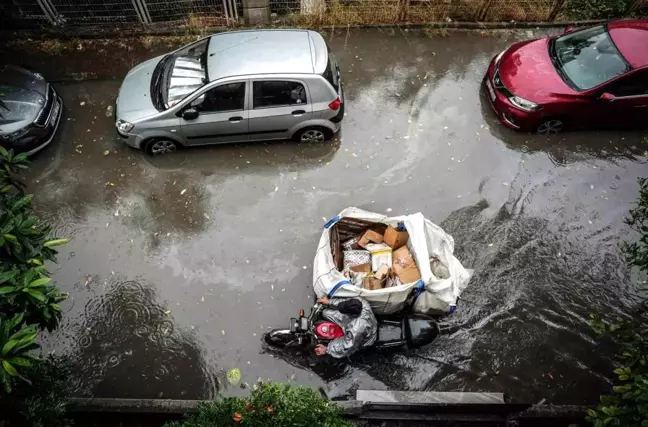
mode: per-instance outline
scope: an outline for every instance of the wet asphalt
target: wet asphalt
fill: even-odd
[[[532,402],[544,398],[557,403],[592,403],[609,385],[605,378],[612,368],[611,348],[598,342],[587,326],[589,313],[615,314],[628,312],[636,301],[634,277],[624,266],[617,248],[620,241],[634,236],[622,221],[638,194],[637,177],[646,175],[646,146],[640,132],[577,132],[550,138],[514,133],[498,123],[479,87],[489,60],[512,42],[534,36],[529,31],[493,36],[457,32],[447,37],[395,30],[338,31],[326,35],[341,64],[348,105],[342,131],[333,142],[320,145],[280,142],[187,149],[163,158],[152,158],[119,142],[110,112],[121,81],[107,80],[55,84],[65,103],[64,119],[55,142],[35,157],[27,182],[40,213],[54,224],[57,235],[73,239],[61,249],[53,274],[58,285],[70,294],[62,327],[44,340],[44,348],[76,359],[78,393],[100,397],[193,398],[245,392],[226,383],[225,371],[239,367],[245,384],[262,378],[321,387],[332,397],[349,397],[355,389],[503,391],[518,401]],[[349,205],[392,215],[421,212],[455,237],[457,258],[476,271],[455,313],[446,318],[451,334],[416,352],[360,355],[339,363],[322,362],[309,355],[276,353],[264,347],[260,338],[268,328],[288,326],[289,318],[312,303],[312,260],[323,223]]]

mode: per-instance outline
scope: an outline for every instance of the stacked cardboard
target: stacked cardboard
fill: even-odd
[[[382,233],[374,229],[368,229],[342,243],[344,250],[344,267],[365,289],[372,290],[420,281],[421,276],[415,261],[406,245],[409,238],[408,232],[401,226],[397,229],[390,226]],[[368,257],[372,260],[367,262]]]

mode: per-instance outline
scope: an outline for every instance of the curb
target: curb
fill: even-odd
[[[497,404],[423,403],[367,402],[359,400],[334,401],[342,410],[346,417],[363,420],[428,420],[447,421],[461,419],[475,423],[465,425],[486,425],[478,423],[489,421],[531,420],[553,422],[565,420],[582,421],[588,409],[594,406],[570,405],[539,405],[508,403]],[[68,412],[74,415],[108,414],[128,417],[142,415],[174,418],[195,411],[199,405],[208,401],[194,400],[150,399],[90,398],[69,398],[68,403]]]
[[[199,29],[158,29],[147,27],[133,27],[122,29],[112,29],[104,31],[91,27],[72,29],[62,29],[50,28],[29,30],[7,31],[0,31],[0,39],[4,40],[17,38],[46,39],[86,39],[109,38],[122,38],[142,36],[161,36],[206,35],[221,32],[259,28],[282,29],[295,27],[269,25],[262,27],[207,27]],[[596,25],[607,20],[582,20],[558,22],[549,21],[529,22],[518,22],[514,21],[506,22],[433,22],[422,24],[413,23],[391,24],[376,24],[362,25],[303,27],[297,28],[310,28],[318,30],[353,29],[368,29],[372,28],[387,29],[439,29],[462,30],[497,30],[547,28],[563,28],[568,25],[579,26]]]

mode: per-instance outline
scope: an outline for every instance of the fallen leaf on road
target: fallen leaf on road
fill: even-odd
[[[108,156],[110,153],[110,151],[109,150],[105,150],[103,153],[104,156]]]
[[[180,194],[182,195],[188,190],[185,189],[183,189]]]
[[[227,378],[231,385],[232,384],[237,384],[240,382],[241,378],[241,373],[240,369],[236,368],[231,368],[227,373]]]

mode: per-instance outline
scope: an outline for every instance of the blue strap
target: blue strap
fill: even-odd
[[[336,216],[332,218],[329,221],[324,224],[324,228],[327,229],[328,229],[340,220],[340,216]]]
[[[344,285],[351,285],[352,283],[348,280],[342,280],[335,285],[328,294],[327,297],[330,298],[334,295],[339,288]]]
[[[416,292],[415,297],[416,298],[423,292],[425,288],[424,283],[422,280],[422,279],[417,282],[417,288]]]

